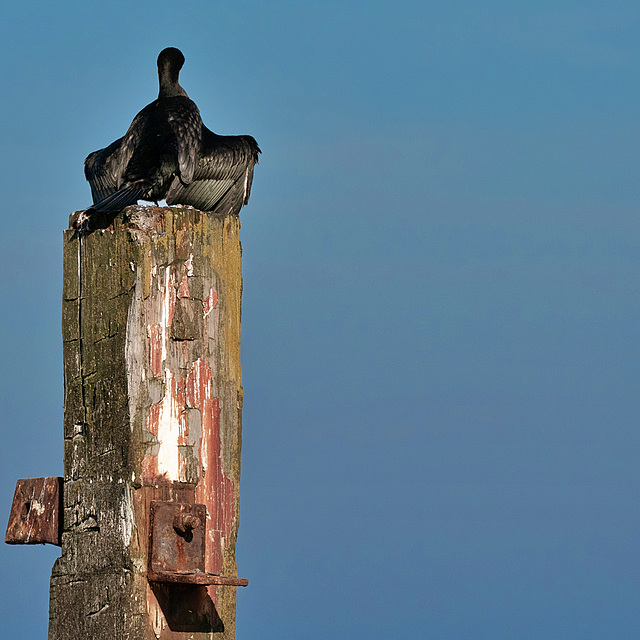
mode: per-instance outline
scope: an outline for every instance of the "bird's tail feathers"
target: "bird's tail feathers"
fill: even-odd
[[[120,189],[97,203],[93,204],[87,211],[89,212],[94,211],[101,213],[119,212],[127,206],[138,203],[136,202],[145,197],[148,189],[143,183],[134,183],[134,184]]]
[[[137,203],[137,201],[144,198],[148,191],[148,187],[143,183],[134,183],[115,192],[91,206],[79,215],[74,224],[76,228],[88,231],[109,226],[117,214],[126,207]]]

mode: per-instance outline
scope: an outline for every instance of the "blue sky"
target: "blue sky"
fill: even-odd
[[[3,312],[0,319],[1,405],[4,410],[0,497],[7,518],[16,478],[62,474],[61,250],[68,214],[91,202],[81,166],[86,155],[122,135],[136,112],[157,96],[156,55],[165,46],[178,46],[187,58],[180,80],[214,132],[254,134],[263,149],[250,204],[241,214],[244,264],[243,377],[245,391],[239,573],[252,583],[238,594],[238,639],[395,638],[559,640],[639,637],[640,588],[638,540],[640,303],[640,183],[640,8],[634,2],[450,2],[164,2],[26,2],[4,7],[0,38],[4,94],[0,105],[1,173],[4,178],[1,245]],[[1,546],[0,612],[6,636],[46,637],[48,581],[57,549]]]

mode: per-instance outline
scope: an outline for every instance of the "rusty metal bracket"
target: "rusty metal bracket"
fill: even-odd
[[[247,586],[249,580],[212,574],[205,572],[206,508],[205,504],[193,504],[178,502],[151,501],[148,580],[152,582],[189,584],[196,585],[214,585]]]
[[[49,544],[61,546],[62,521],[60,515],[62,511],[62,495],[63,479],[59,477],[21,479],[17,481],[8,524],[5,537],[5,543],[12,544]]]

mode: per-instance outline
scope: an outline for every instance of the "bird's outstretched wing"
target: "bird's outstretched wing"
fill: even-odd
[[[187,184],[175,179],[166,197],[167,204],[181,204],[190,205],[202,211],[237,214],[243,205],[247,203],[250,193],[254,166],[258,161],[259,148],[254,138],[250,136],[219,136],[203,126],[200,154],[191,182]]]
[[[93,152],[85,159],[84,168],[85,176],[90,184],[93,202],[97,203],[118,190],[118,184],[122,173],[120,164],[121,148],[124,138],[124,136],[112,143],[106,148]]]
[[[143,136],[145,122],[154,102],[136,115],[128,130],[124,136],[115,141],[105,148],[92,153],[85,159],[84,168],[85,176],[90,185],[94,204],[100,203],[119,190],[125,180],[125,174],[129,163]]]

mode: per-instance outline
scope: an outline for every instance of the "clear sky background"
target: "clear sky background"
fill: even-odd
[[[238,639],[414,638],[510,640],[634,639],[640,637],[639,481],[640,477],[640,215],[640,7],[636,1],[339,1],[23,2],[4,2],[0,32],[2,92],[0,122],[2,194],[0,355],[2,424],[0,516],[7,518],[17,478],[62,474],[61,253],[68,214],[91,203],[82,168],[85,155],[122,136],[136,112],[157,96],[156,55],[165,46],[178,46],[187,57],[180,81],[199,106],[205,123],[217,133],[253,134],[263,149],[250,204],[241,213],[244,256],[243,377],[245,392],[238,573],[252,581],[238,596]],[[46,638],[49,575],[58,548],[1,546],[0,616],[3,638]]]

